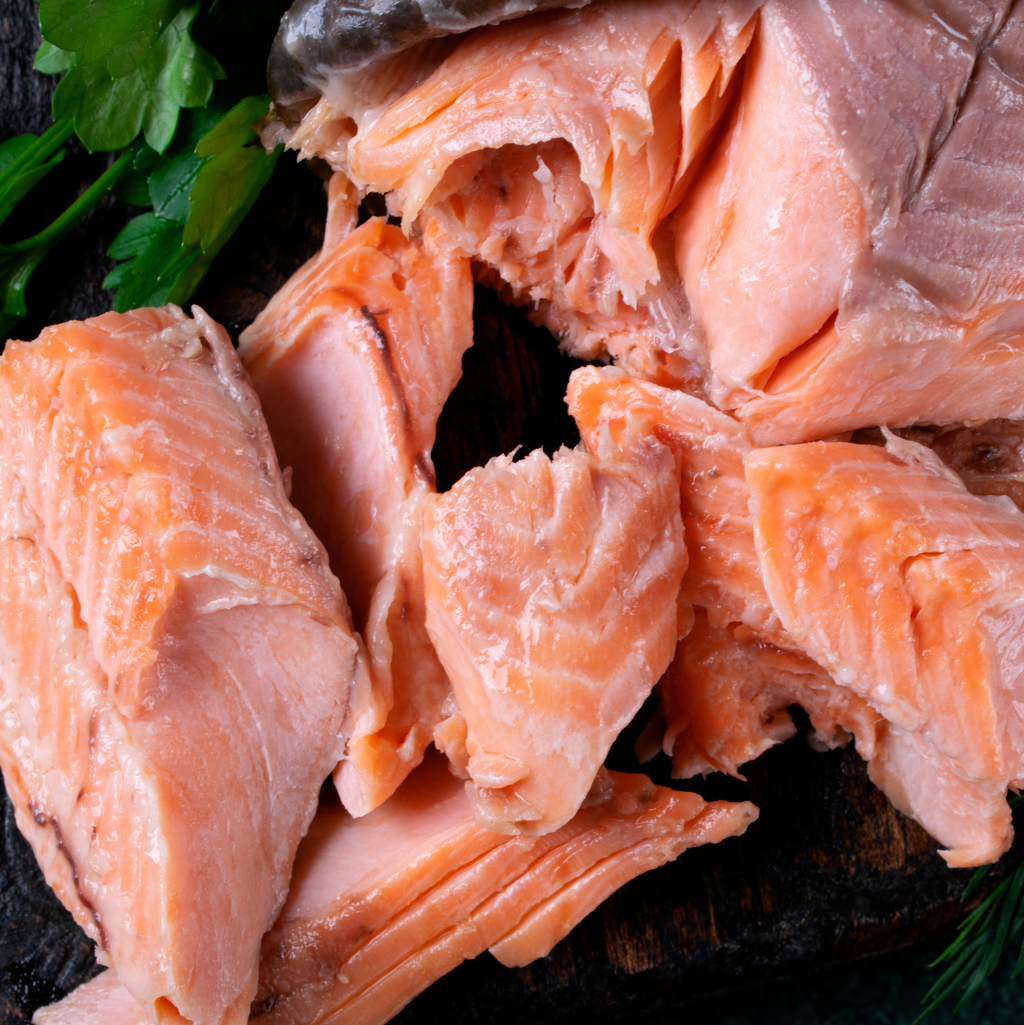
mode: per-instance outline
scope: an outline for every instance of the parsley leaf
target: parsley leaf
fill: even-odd
[[[159,164],[162,156],[147,145],[140,145],[132,165],[119,181],[114,191],[118,199],[133,206],[144,207],[150,206],[152,202],[149,190],[149,176]]]
[[[222,116],[212,111],[191,111],[172,147],[149,174],[149,193],[155,209],[132,219],[115,239],[107,254],[123,262],[106,277],[104,287],[117,289],[112,305],[120,312],[142,305],[183,304],[193,293],[215,257],[249,211],[276,164],[281,148],[269,156],[257,143],[251,122],[266,113],[269,97],[248,97]]]
[[[159,217],[155,212],[147,212],[132,219],[119,234],[108,250],[108,256],[125,261],[109,273],[103,287],[117,289],[113,305],[120,312],[143,306],[157,306],[165,304],[174,287],[199,255],[199,248],[182,246],[182,228],[180,223]]]
[[[58,74],[69,70],[74,62],[75,53],[61,49],[43,39],[36,53],[32,66],[34,70],[46,74]]]
[[[187,0],[79,0],[40,0],[39,18],[43,36],[50,44],[75,53],[79,65],[97,64],[113,78],[125,77],[147,61],[150,51],[166,28],[176,19]]]
[[[152,205],[159,216],[185,224],[191,208],[190,194],[203,162],[196,153],[196,149],[202,139],[226,113],[223,107],[212,106],[203,110],[192,110],[184,120],[173,147],[157,162],[148,179],[148,199],[146,205]]]
[[[76,51],[74,64],[58,85],[53,98],[54,119],[72,118],[78,135],[90,151],[119,149],[130,144],[141,129],[149,146],[162,153],[174,136],[181,107],[203,107],[209,102],[215,79],[225,77],[219,64],[209,53],[196,45],[188,32],[198,12],[198,2],[181,9],[155,41],[142,61],[131,71],[119,77],[113,77],[103,62],[88,63],[82,52]]]
[[[184,229],[184,243],[198,244],[208,253],[217,243],[228,226],[240,220],[236,215],[239,210],[247,211],[269,178],[280,152],[280,146],[269,156],[259,143],[253,124],[265,114],[269,106],[269,96],[248,96],[233,107],[202,139],[196,149],[197,156],[207,158],[200,170],[190,195],[191,207]]]

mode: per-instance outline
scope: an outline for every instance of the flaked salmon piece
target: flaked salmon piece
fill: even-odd
[[[562,827],[578,811],[613,740],[636,713],[671,659],[678,634],[677,595],[687,560],[678,501],[678,473],[673,455],[649,433],[647,422],[635,419],[617,442],[606,434],[592,453],[562,448],[551,460],[539,449],[517,463],[505,455],[467,473],[447,494],[430,499],[423,540],[428,630],[451,680],[458,710],[435,738],[469,779],[466,785],[477,822],[497,832],[542,835]]]
[[[1024,146],[1023,11],[1011,14],[1006,0],[960,4],[887,2],[826,8],[803,0],[772,0],[765,8],[739,102],[726,135],[677,215],[677,259],[698,336],[707,347],[710,398],[721,408],[735,410],[760,445],[817,439],[876,424],[948,423],[1022,414],[1021,398],[1005,383],[1013,377],[1021,288],[1018,269],[1024,238],[1008,211],[1020,208],[1024,195],[1016,170]]]
[[[343,719],[357,652],[348,610],[323,548],[287,498],[260,407],[225,332],[196,307],[194,321],[169,305],[49,327],[33,343],[9,342],[0,360],[0,607],[1,765],[20,828],[32,843],[46,878],[152,1021],[245,1022],[255,988],[260,940],[284,903],[295,850],[316,809],[319,787],[341,752]]]
[[[656,227],[689,187],[699,155],[730,99],[737,67],[753,36],[760,0],[723,4],[705,0],[607,0],[578,9],[543,13],[468,34],[431,76],[361,128],[348,144],[345,169],[362,188],[388,193],[389,209],[401,215],[407,231],[421,210],[442,224],[450,245],[482,261],[520,300],[550,303],[549,322],[575,355],[587,358],[628,350],[625,334],[642,302],[641,326],[663,335],[673,328],[655,324],[666,295],[652,238]]]
[[[251,1019],[261,1025],[308,1025],[344,1020],[347,1025],[381,1025],[442,974],[489,948],[506,965],[523,965],[547,953],[584,917],[627,880],[674,859],[687,848],[740,835],[758,816],[751,803],[705,802],[696,795],[654,786],[645,776],[603,772],[587,806],[558,831],[541,838],[497,835],[475,824],[463,785],[447,771],[444,759],[434,754],[427,757],[386,805],[357,820],[338,807],[322,807],[298,853],[291,893],[279,920],[264,941],[260,988]],[[112,981],[101,976],[37,1016],[38,1025],[135,1025],[134,1021],[102,1016],[102,1001],[117,999]]]
[[[898,810],[920,822],[949,849],[939,852],[952,867],[969,867],[996,860],[1013,839],[1005,786],[988,781],[964,779],[952,758],[944,755],[920,733],[907,733],[892,723],[884,722],[880,728],[876,752],[868,766],[870,777]]]
[[[739,776],[739,767],[794,733],[788,706],[799,703],[811,715],[817,746],[835,746],[855,735],[861,756],[872,758],[878,714],[801,651],[798,642],[784,630],[764,588],[754,542],[749,489],[744,473],[743,456],[754,448],[743,425],[695,397],[629,377],[619,368],[585,368],[572,373],[567,400],[585,441],[594,445],[604,429],[619,437],[630,416],[649,419],[658,438],[680,455],[682,464],[680,498],[689,561],[680,592],[680,608],[694,607],[693,630],[682,629],[675,658],[658,685],[661,716],[651,721],[638,749],[645,761],[661,748],[673,758],[673,774],[677,779],[718,770]]]
[[[282,464],[293,467],[293,501],[325,544],[367,646],[371,684],[370,691],[353,696],[351,737],[335,777],[342,799],[352,814],[364,814],[387,798],[421,759],[451,688],[426,632],[420,548],[420,521],[425,500],[435,489],[431,453],[440,409],[461,375],[461,355],[472,344],[472,282],[467,259],[439,252],[430,229],[422,238],[407,241],[399,229],[376,217],[352,232],[352,194],[342,174],[331,182],[331,221],[323,251],[297,272],[241,337],[240,356],[252,377]]]
[[[32,1018],[33,1025],[151,1025],[152,1020],[143,1008],[120,983],[115,971],[107,969],[88,982],[81,985],[60,1001],[37,1009]]]
[[[907,765],[914,759],[945,763],[948,786],[988,794],[988,799],[963,800],[957,827],[938,790],[907,783],[897,801],[950,849],[943,855],[954,865],[976,864],[998,859],[1013,838],[1008,807],[990,795],[1020,784],[1024,775],[1024,734],[1015,709],[1022,676],[1016,642],[1024,613],[1024,518],[1015,507],[972,495],[929,448],[890,435],[886,449],[835,442],[762,449],[744,456],[752,491],[756,542],[768,593],[786,629],[809,654],[901,731],[884,749],[892,765]],[[882,784],[897,772],[879,770],[876,776]]]
[[[583,367],[572,373],[566,400],[584,441],[592,448],[599,444],[602,431],[609,430],[615,439],[621,437],[631,417],[648,420],[657,438],[681,456],[680,505],[689,560],[680,593],[680,604],[703,607],[713,628],[742,622],[761,638],[784,647],[798,647],[785,633],[764,588],[754,546],[753,523],[748,509],[749,489],[744,474],[743,455],[754,448],[743,425],[694,396],[633,378],[618,368]]]
[[[675,267],[670,231],[657,229],[649,242],[657,263],[658,282],[647,285],[636,307],[615,298],[611,315],[593,302],[579,285],[590,272],[603,277],[597,291],[613,285],[614,268],[594,250],[591,230],[594,220],[592,194],[580,176],[580,161],[575,151],[564,138],[530,146],[508,145],[462,157],[448,169],[426,210],[436,219],[448,246],[473,255],[477,279],[499,291],[506,302],[529,304],[530,319],[549,328],[561,341],[562,348],[576,356],[589,359],[610,355],[621,365],[639,376],[692,391],[703,390],[703,372],[696,362],[700,354],[682,347],[679,325],[688,323],[688,310]]]
[[[785,650],[759,638],[741,624],[712,627],[705,609],[696,613],[693,630],[680,642],[676,657],[659,684],[665,727],[660,746],[673,758],[673,777],[682,779],[718,770],[742,779],[739,767],[794,735],[795,727],[787,708],[798,703],[808,713],[814,732],[812,743],[818,751],[836,748],[855,738],[858,752],[869,762],[875,757],[881,717],[865,700],[836,682],[828,672],[802,652]]]

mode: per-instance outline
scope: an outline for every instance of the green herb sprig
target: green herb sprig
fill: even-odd
[[[280,153],[280,147],[269,155],[256,143],[256,133],[250,126],[267,112],[269,97],[246,97],[220,118],[195,114],[183,127],[183,140],[148,174],[147,189],[153,210],[131,219],[108,250],[113,258],[126,261],[114,269],[104,281],[104,287],[117,289],[112,306],[118,311],[170,302],[184,304],[206,272],[211,262],[240,224],[269,178]]]
[[[916,1025],[941,1003],[958,991],[963,990],[953,1010],[958,1012],[967,1004],[1000,962],[1007,947],[1024,929],[1024,863],[992,890],[978,906],[967,915],[958,927],[958,934],[952,943],[932,962],[932,966],[947,965],[941,976],[924,997],[925,1008],[915,1020]],[[977,868],[961,897],[964,902],[974,893],[992,866],[987,865]],[[1024,936],[1012,973],[1015,977],[1024,967]],[[1012,809],[1024,804],[1024,794],[1008,800]]]
[[[130,220],[107,252],[121,263],[108,276],[103,285],[117,290],[112,303],[117,310],[169,302],[183,303],[191,296],[215,257],[245,217],[271,175],[281,150],[265,153],[252,126],[267,112],[267,95],[245,95],[243,90],[261,82],[270,39],[288,0],[211,0],[132,0],[41,0],[39,14],[43,40],[32,65],[39,72],[62,75],[53,99],[54,126],[42,136],[22,135],[0,144],[0,222],[64,158],[63,146],[74,133],[90,151],[122,151],[112,165],[46,229],[31,238],[0,246],[0,335],[5,337],[26,313],[25,292],[31,273],[59,240],[109,191],[127,203],[152,209]],[[229,59],[222,65],[208,47],[224,51]]]

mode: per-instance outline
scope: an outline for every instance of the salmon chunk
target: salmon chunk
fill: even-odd
[[[645,761],[661,748],[673,758],[673,774],[677,779],[718,770],[740,777],[739,767],[795,732],[788,706],[799,703],[811,716],[817,747],[833,747],[855,737],[862,757],[873,757],[879,714],[809,657],[783,627],[764,587],[755,542],[743,457],[754,448],[743,425],[692,396],[632,378],[616,368],[580,368],[571,377],[567,401],[585,439],[593,445],[605,429],[619,437],[630,417],[649,418],[659,439],[681,457],[680,504],[689,559],[680,594],[681,620],[692,605],[692,631],[683,630],[673,662],[659,683],[660,711],[640,740]]]
[[[343,595],[321,545],[289,502],[258,403],[225,332],[197,308],[194,321],[171,305],[49,327],[33,343],[9,342],[0,360],[0,592],[0,684],[5,712],[0,725],[0,763],[21,830],[32,844],[47,880],[152,1021],[245,1022],[256,985],[259,944],[285,899],[295,850],[316,809],[319,786],[340,755],[348,693],[356,670],[357,647]]]
[[[656,437],[681,457],[680,506],[689,558],[679,602],[704,608],[712,626],[743,623],[763,638],[786,647],[795,645],[786,636],[763,586],[754,545],[752,520],[748,509],[749,489],[744,475],[743,456],[754,447],[742,424],[691,395],[627,376],[621,369],[584,367],[572,372],[566,401],[585,441],[590,446],[598,445],[603,431],[610,431],[614,438],[621,437],[631,417],[649,420]]]
[[[425,499],[436,490],[431,452],[440,409],[461,375],[461,357],[472,342],[472,282],[467,259],[438,251],[432,233],[411,241],[378,217],[349,232],[354,222],[351,192],[344,177],[337,174],[331,184],[331,221],[323,251],[297,272],[242,335],[239,353],[261,401],[280,461],[293,472],[292,499],[326,546],[367,647],[371,687],[353,698],[351,734],[335,778],[343,800],[352,814],[364,814],[387,798],[422,757],[451,689],[426,632],[419,528]]]
[[[1022,696],[1018,637],[1024,617],[1024,516],[1009,501],[973,496],[931,450],[891,435],[886,448],[840,443],[815,443],[754,451],[744,456],[754,512],[755,539],[768,593],[786,629],[819,664],[877,709],[892,726],[874,775],[898,803],[950,849],[943,854],[952,865],[980,864],[1000,857],[1013,838],[1005,788],[1024,783],[1024,734],[1015,709]],[[928,787],[929,774],[942,780],[942,786]]]
[[[571,352],[584,358],[649,349],[660,336],[662,355],[672,350],[673,324],[663,324],[667,295],[652,238],[656,227],[689,187],[698,158],[730,99],[736,70],[754,32],[760,0],[723,4],[709,0],[607,0],[578,9],[542,13],[467,34],[433,73],[366,123],[347,145],[346,170],[361,187],[384,193],[407,230],[422,210],[440,223],[449,244],[478,259],[515,299],[545,304],[540,317],[560,334]]]
[[[505,965],[524,965],[547,954],[580,920],[629,879],[674,859],[685,849],[739,835],[758,817],[752,803],[705,802],[696,795],[654,786],[646,777],[603,771],[588,806],[556,832],[542,838],[498,836],[474,823],[465,791],[438,755],[429,755],[387,804],[358,820],[337,807],[322,807],[298,853],[291,893],[279,919],[264,941],[260,986],[251,1021],[264,1025],[305,1025],[341,1020],[348,1025],[382,1025],[439,976],[488,949]],[[63,1001],[36,1014],[35,1025],[142,1025],[142,1019],[120,1017],[123,994],[108,973],[79,988]]]
[[[686,559],[678,501],[678,475],[673,455],[636,419],[618,443],[606,435],[593,453],[562,448],[551,460],[540,449],[518,462],[503,456],[467,473],[448,494],[431,499],[423,541],[428,629],[452,682],[458,709],[435,737],[468,779],[467,789],[477,822],[497,832],[541,835],[561,828],[578,811],[613,740],[635,714],[670,661],[678,634],[677,597]]]
[[[787,650],[760,639],[741,624],[712,628],[706,610],[698,609],[692,631],[679,644],[676,656],[659,685],[665,728],[661,748],[673,758],[673,777],[683,779],[720,770],[743,780],[739,767],[796,733],[788,707],[799,704],[808,713],[814,732],[812,743],[819,750],[833,749],[855,739],[858,752],[867,760],[874,758],[881,717],[863,698],[835,682],[829,672],[800,651]]]
[[[812,440],[867,426],[950,423],[1022,415],[1024,401],[1012,382],[1019,373],[1022,232],[1016,212],[1024,202],[1024,187],[1017,172],[1024,147],[1024,16],[1003,0],[962,4],[885,2],[827,7],[800,0],[773,0],[764,7],[738,106],[702,177],[681,206],[676,219],[677,262],[695,327],[708,359],[708,394],[718,407],[735,411],[759,445]]]

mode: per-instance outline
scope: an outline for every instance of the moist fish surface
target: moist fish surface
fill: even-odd
[[[431,450],[440,409],[461,375],[461,355],[472,344],[472,282],[467,259],[438,251],[431,233],[411,241],[379,217],[355,229],[353,197],[344,177],[336,174],[331,184],[329,226],[323,250],[292,277],[242,336],[239,353],[252,378],[282,465],[293,468],[292,499],[325,545],[351,606],[369,656],[370,689],[352,696],[349,744],[335,777],[342,799],[353,814],[363,814],[385,800],[423,756],[451,688],[426,632],[420,548],[421,511],[435,487]]]
[[[988,499],[970,494],[956,475],[927,448],[891,435],[885,448],[834,442],[761,449],[744,456],[752,493],[755,539],[767,589],[786,629],[815,660],[885,716],[887,726],[870,773],[900,809],[912,814],[949,849],[942,854],[954,867],[995,861],[1008,847],[1013,834],[1005,789],[1021,785],[1024,738],[1016,710],[1022,678],[1018,640],[1024,615],[1024,517],[1007,498]]]
[[[654,786],[646,777],[603,771],[587,806],[557,832],[541,838],[497,835],[475,824],[463,785],[448,772],[444,759],[432,753],[387,803],[361,819],[354,819],[338,806],[322,806],[298,852],[290,896],[277,923],[264,940],[259,992],[251,1020],[262,1025],[306,1025],[342,1021],[349,1025],[381,1025],[442,974],[489,949],[505,965],[524,965],[546,954],[585,916],[629,879],[678,857],[684,849],[740,835],[758,816],[752,803],[705,802],[696,795]],[[145,1019],[121,1016],[124,994],[107,972],[33,1018],[36,1025],[140,1025]]]
[[[673,775],[680,779],[719,770],[740,777],[739,766],[794,734],[789,706],[799,704],[810,714],[817,747],[833,747],[855,736],[862,757],[873,757],[878,713],[806,655],[781,624],[764,587],[754,539],[749,487],[744,472],[743,456],[754,448],[743,425],[697,398],[630,377],[618,368],[581,368],[571,376],[567,401],[585,439],[593,445],[605,429],[618,437],[631,416],[649,419],[661,441],[681,457],[680,504],[689,559],[680,594],[680,638],[673,662],[659,682],[660,710],[641,736],[637,750],[646,761],[661,749],[673,758]]]
[[[718,407],[735,411],[759,445],[811,440],[862,427],[940,424],[1021,416],[1022,400],[1012,381],[1020,373],[1023,231],[1018,214],[1024,192],[1017,170],[1024,147],[1024,13],[1005,2],[911,3],[877,0],[828,6],[807,0],[771,0],[764,8],[740,96],[726,132],[675,219],[677,262],[693,321],[692,332],[707,353],[709,397]]]
[[[315,811],[320,785],[338,758],[357,649],[345,601],[321,545],[289,502],[258,403],[225,332],[196,307],[194,320],[169,305],[49,327],[33,343],[9,342],[0,360],[0,515],[4,520],[0,578],[0,763],[20,828],[31,843],[48,882],[149,1017],[157,1022],[244,1022],[255,991],[260,940],[284,903],[295,850]]]
[[[476,258],[518,301],[543,304],[538,315],[561,336],[572,354],[589,359],[609,353],[647,365],[644,354],[654,348],[664,361],[679,348],[673,324],[662,315],[672,304],[653,242],[654,229],[687,190],[704,145],[729,101],[736,71],[755,29],[758,4],[678,0],[605,1],[574,10],[549,12],[469,33],[431,75],[361,124],[353,138],[327,149],[313,135],[326,130],[325,111],[311,112],[308,133],[299,132],[291,141],[345,169],[361,187],[388,194],[389,207],[409,227],[422,209],[439,222],[451,245]],[[677,354],[672,367],[650,369],[687,380],[691,370],[684,355]]]
[[[451,680],[457,707],[434,737],[464,776],[476,820],[495,832],[545,834],[562,827],[580,808],[615,737],[637,712],[670,661],[678,634],[677,597],[686,559],[678,501],[678,474],[673,454],[651,435],[647,422],[637,419],[618,442],[603,437],[594,451],[561,449],[550,459],[539,449],[517,462],[501,456],[465,475],[447,494],[431,499],[423,541],[428,630]]]
[[[776,647],[740,624],[712,627],[705,609],[697,609],[693,629],[679,643],[676,656],[658,686],[663,721],[647,755],[661,748],[673,758],[673,778],[686,778],[718,770],[743,779],[739,768],[771,747],[792,737],[797,732],[788,708],[798,704],[808,713],[814,732],[812,743],[817,750],[836,748],[855,738],[858,752],[868,761],[875,756],[881,717],[861,696],[835,682],[831,674],[802,652]]]

